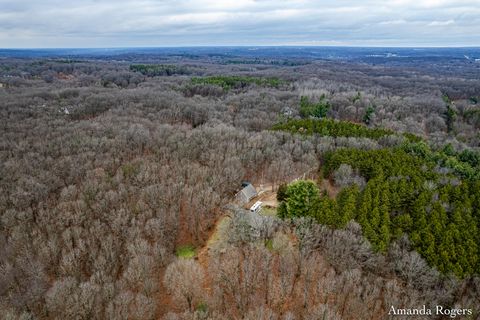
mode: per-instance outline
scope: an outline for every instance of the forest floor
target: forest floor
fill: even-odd
[[[220,251],[224,250],[228,230],[231,218],[227,215],[223,215],[217,220],[212,232],[206,242],[204,246],[197,251],[198,252],[197,257],[200,264],[201,264],[205,269],[208,265],[209,252],[214,251]]]
[[[336,198],[337,194],[338,194],[339,190],[331,181],[327,179],[323,179],[320,185],[320,190],[325,191],[326,191],[329,197],[332,198]]]

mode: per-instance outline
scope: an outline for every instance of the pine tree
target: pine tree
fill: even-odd
[[[300,180],[293,183],[288,186],[286,194],[287,198],[286,205],[286,215],[289,217],[310,216],[314,215],[314,210],[318,204],[319,198],[319,189],[313,181],[309,180]]]
[[[403,233],[409,234],[414,231],[413,230],[413,224],[414,226],[413,220],[410,215],[411,214],[405,213],[398,215],[393,219],[392,224],[392,237],[395,238],[399,238],[401,237]]]
[[[347,223],[351,220],[355,218],[355,214],[357,201],[359,193],[358,187],[355,184],[354,186],[342,189],[337,197],[337,215],[339,219],[338,227],[344,228]]]
[[[373,208],[370,213],[369,218],[366,225],[365,231],[365,235],[370,241],[373,244],[374,248],[378,249],[379,241],[380,241],[379,237],[380,231],[380,224],[381,220],[380,211],[378,207],[373,207]]]
[[[390,226],[390,221],[389,216],[384,216],[382,219],[377,238],[378,240],[377,247],[376,245],[377,249],[378,250],[382,252],[386,252],[389,246],[391,237]]]
[[[357,213],[357,219],[361,226],[367,225],[369,214],[372,208],[372,186],[369,181],[360,198],[360,202]]]
[[[335,209],[336,202],[328,198],[328,196],[324,196],[319,202],[319,205],[316,213],[316,217],[317,221],[321,224],[327,225],[331,227],[338,227],[339,223],[339,218]]]

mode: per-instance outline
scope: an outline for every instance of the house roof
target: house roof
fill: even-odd
[[[241,190],[237,195],[237,198],[243,202],[247,202],[257,195],[257,191],[256,190],[252,184],[249,184]]]

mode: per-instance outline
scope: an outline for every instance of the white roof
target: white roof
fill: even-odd
[[[263,204],[262,203],[261,201],[257,201],[250,209],[252,211],[254,211]]]

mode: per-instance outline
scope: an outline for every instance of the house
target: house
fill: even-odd
[[[293,115],[294,111],[294,109],[290,107],[284,107],[283,109],[282,107],[281,113],[286,117],[291,117]]]
[[[256,190],[254,186],[252,184],[248,183],[245,187],[236,194],[236,198],[238,202],[242,205],[246,204],[247,203],[252,199],[258,195]]]

